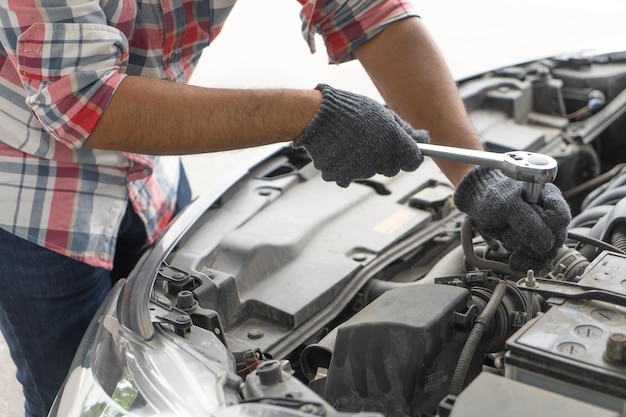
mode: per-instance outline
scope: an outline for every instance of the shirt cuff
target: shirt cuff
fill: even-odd
[[[314,36],[319,33],[324,39],[330,63],[337,64],[354,59],[353,51],[357,48],[383,31],[389,24],[402,19],[414,16],[419,17],[413,9],[412,3],[407,0],[348,2],[327,2],[311,0],[304,4],[301,14],[303,22],[303,34],[309,45],[311,52],[315,52]],[[334,3],[334,7],[328,7],[330,3]]]
[[[128,40],[119,30],[105,25],[76,23],[35,23],[18,38],[17,53],[17,69],[27,94],[26,102],[44,129],[57,140],[73,149],[80,148],[96,124],[124,75],[128,58]]]

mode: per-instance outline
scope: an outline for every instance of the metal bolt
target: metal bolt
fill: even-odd
[[[531,269],[527,271],[527,274],[525,279],[525,283],[526,287],[532,288],[536,286],[536,281],[534,273],[534,270]]]
[[[251,329],[250,329],[247,334],[247,337],[251,339],[259,339],[263,337],[264,337],[264,333],[261,329],[255,328]]]
[[[188,290],[182,290],[177,294],[176,303],[178,307],[184,310],[188,310],[192,309],[197,306],[197,301],[196,301],[192,292]]]
[[[603,357],[606,361],[613,362],[622,363],[626,363],[626,335],[621,333],[611,333],[608,338],[606,348]]]

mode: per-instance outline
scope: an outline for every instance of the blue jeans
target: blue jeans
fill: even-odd
[[[114,270],[110,271],[89,266],[26,241],[0,229],[0,327],[8,345],[11,356],[17,367],[17,379],[22,385],[25,398],[26,417],[45,417],[67,374],[75,352],[87,327],[100,304],[110,290],[112,283],[129,272],[146,248],[144,227],[138,216],[129,207],[120,228]],[[191,193],[183,171],[179,187],[177,211],[190,201]]]

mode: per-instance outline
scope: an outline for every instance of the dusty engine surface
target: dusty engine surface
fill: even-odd
[[[218,414],[319,415],[371,413],[388,416],[436,416],[523,415],[549,407],[554,415],[626,416],[626,115],[626,53],[589,57],[565,56],[504,68],[459,83],[460,92],[488,151],[526,150],[550,155],[559,162],[557,181],[574,214],[567,242],[548,270],[523,273],[509,270],[507,250],[480,236],[467,218],[452,205],[453,188],[430,159],[417,172],[359,182],[344,190],[320,180],[305,155],[288,147],[263,161],[207,207],[180,240],[159,271],[154,288],[154,303],[186,313],[190,319],[175,332],[201,353],[216,340],[227,348],[233,366],[223,359],[220,366],[244,386]]]

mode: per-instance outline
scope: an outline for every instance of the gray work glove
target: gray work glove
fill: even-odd
[[[341,187],[346,187],[354,180],[368,178],[378,173],[387,176],[395,176],[400,170],[411,171],[416,170],[423,160],[423,156],[416,142],[429,143],[428,132],[414,130],[390,110],[370,98],[345,91],[334,89],[328,85],[320,84],[316,87],[323,93],[323,102],[311,122],[300,136],[293,141],[293,147],[303,147],[312,159],[315,167],[321,171],[323,180],[334,181]]]
[[[485,235],[499,240],[510,253],[509,265],[512,270],[525,272],[530,269],[538,271],[548,266],[563,245],[567,234],[567,226],[571,219],[570,209],[556,186],[549,183],[545,186],[542,201],[536,204],[527,203],[523,198],[524,183],[509,178],[496,169],[480,166],[471,170],[461,182],[455,191],[454,200],[457,207],[473,219],[479,231]]]

